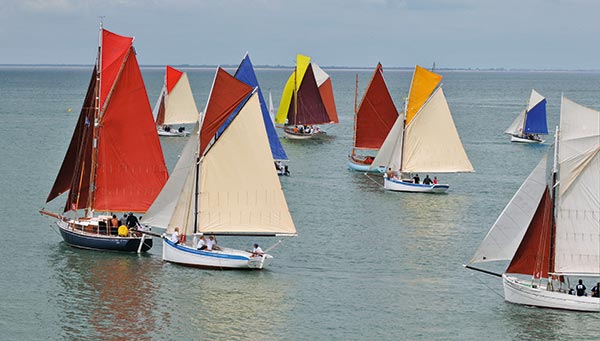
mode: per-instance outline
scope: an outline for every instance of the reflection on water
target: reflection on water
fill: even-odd
[[[529,307],[525,307],[506,303],[509,305],[502,315],[504,322],[512,328],[514,328],[512,337],[516,339],[524,339],[557,340],[569,339],[576,335],[578,340],[597,340],[600,334],[600,318],[598,314],[590,313],[577,313],[566,311]]]
[[[55,273],[60,289],[52,299],[58,301],[56,306],[62,308],[61,317],[64,336],[69,339],[91,338],[121,340],[150,340],[153,327],[158,321],[154,312],[156,308],[155,297],[158,286],[153,279],[157,269],[149,257],[144,255],[107,253],[75,249],[60,242],[50,260],[50,265],[56,269]]]

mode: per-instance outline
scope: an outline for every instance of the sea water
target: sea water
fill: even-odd
[[[0,252],[0,339],[20,340],[49,339],[120,339],[124,340],[257,339],[305,340],[326,339],[597,339],[600,334],[599,315],[525,307],[504,302],[500,279],[462,269],[496,218],[553,141],[552,134],[544,145],[513,144],[503,132],[525,106],[532,87],[548,99],[548,129],[553,132],[558,120],[561,93],[580,103],[600,110],[600,72],[524,72],[438,71],[444,76],[443,86],[455,124],[476,173],[456,174],[432,174],[451,186],[447,196],[383,192],[380,178],[346,170],[347,157],[353,143],[355,75],[359,74],[359,97],[365,92],[372,70],[330,70],[340,123],[324,127],[326,137],[309,141],[281,140],[290,159],[291,176],[280,178],[299,237],[287,238],[271,252],[276,259],[268,270],[251,272],[199,270],[162,262],[160,241],[148,254],[118,254],[80,250],[65,245],[51,220],[37,213],[43,207],[56,212],[65,204],[62,197],[45,206],[45,199],[53,183],[69,143],[88,84],[92,67],[1,67],[0,72],[0,204],[2,241]],[[206,106],[215,68],[188,68],[189,79],[200,111]],[[265,98],[270,91],[277,106],[290,69],[256,69]],[[412,75],[410,71],[386,70],[384,75],[397,106],[402,109]],[[164,76],[164,68],[142,68],[151,104],[156,101]],[[186,138],[161,139],[168,167],[172,170]],[[274,238],[222,238],[219,243],[248,249],[256,241],[265,249],[278,241]]]

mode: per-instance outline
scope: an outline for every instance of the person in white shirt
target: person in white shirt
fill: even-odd
[[[171,239],[170,239],[173,243],[177,245],[180,241],[179,240],[179,227],[176,227],[174,230],[174,231],[171,236]]]
[[[207,243],[205,238],[204,235],[201,235],[198,241],[197,248],[199,250],[204,250],[208,248]]]
[[[217,244],[217,242],[214,236],[210,235],[212,236],[209,236],[209,240],[205,243],[207,243],[207,250],[212,251],[216,251],[221,250],[221,248],[215,244]]]
[[[265,253],[263,251],[260,247],[256,242],[253,246],[254,247],[252,251],[252,257],[261,256]]]

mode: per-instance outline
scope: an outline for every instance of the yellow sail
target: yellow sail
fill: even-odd
[[[297,54],[296,68],[292,73],[287,82],[285,86],[283,91],[282,96],[275,120],[275,124],[285,124],[291,103],[292,95],[297,92],[300,86],[302,80],[307,70],[310,63],[310,57],[299,54]]]
[[[406,111],[406,121],[405,126],[408,126],[411,121],[439,84],[441,82],[442,76],[417,65],[415,68],[408,99]]]

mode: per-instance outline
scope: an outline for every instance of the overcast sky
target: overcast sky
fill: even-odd
[[[361,66],[372,67],[380,60],[385,67],[421,65],[443,67],[563,69],[600,69],[600,1],[594,0],[273,0],[0,0],[0,64],[92,64],[95,59],[99,16],[104,16],[104,27],[118,34],[136,36],[135,43],[140,64],[191,64],[196,65],[238,64],[245,52],[249,51],[254,64],[293,65],[296,53],[307,54],[322,66]]]

